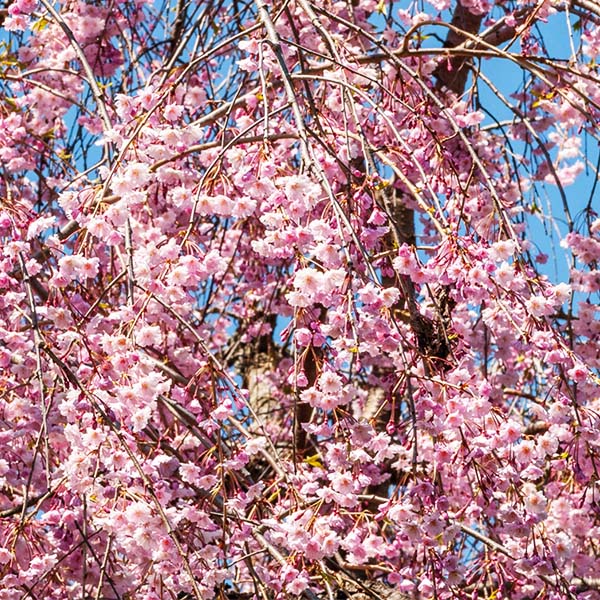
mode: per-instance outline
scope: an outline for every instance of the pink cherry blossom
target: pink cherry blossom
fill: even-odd
[[[592,598],[600,592],[597,580],[600,329],[600,222],[595,188],[600,111],[598,12],[592,2],[506,4],[495,0],[432,0],[423,4],[380,2],[199,3],[14,1],[4,7],[0,115],[0,541],[0,598],[266,598],[402,597]],[[556,43],[558,30],[568,32],[563,49]]]

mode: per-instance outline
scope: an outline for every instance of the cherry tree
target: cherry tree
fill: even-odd
[[[519,2],[480,0],[409,2],[279,0],[155,1],[12,0],[2,9],[0,129],[0,599],[219,599],[600,598],[600,320],[600,217],[595,207],[600,107],[600,4],[595,0]]]

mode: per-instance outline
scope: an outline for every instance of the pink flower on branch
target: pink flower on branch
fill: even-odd
[[[383,2],[329,3],[326,13],[306,1],[291,0],[281,12],[268,3],[164,8],[144,1],[43,3],[17,0],[7,8],[0,119],[0,238],[0,534],[10,552],[0,552],[0,596],[191,598],[352,596],[358,587],[368,596],[414,595],[463,598],[494,593],[522,598],[594,592],[595,561],[598,398],[600,223],[582,165],[596,178],[591,140],[598,137],[597,37],[588,1],[571,6],[581,21],[568,63],[547,56],[552,34],[544,19],[570,19],[560,5],[515,9],[498,2],[431,2],[399,10]],[[507,60],[520,75],[496,83]],[[486,89],[500,89],[501,95],[479,106]]]

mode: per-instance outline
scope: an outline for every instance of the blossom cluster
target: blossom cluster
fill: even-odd
[[[569,68],[544,53],[543,25],[562,5],[468,1],[459,5],[493,34],[510,27],[522,50],[499,47],[496,55],[525,69],[528,83],[505,102],[515,118],[507,125],[490,121],[473,96],[440,86],[440,70],[452,65],[443,50],[422,43],[451,3],[435,0],[423,12],[391,2],[328,3],[325,10],[304,0],[262,4],[173,3],[173,12],[148,1],[39,3],[17,0],[6,11],[0,128],[0,598],[121,598],[332,597],[336,588],[379,585],[413,598],[598,598],[600,408],[599,303],[600,218],[568,193],[586,167],[583,135],[598,136],[600,37],[592,19],[581,19]],[[566,229],[554,221],[561,245],[534,220],[544,211],[540,192],[550,186],[562,202]],[[497,42],[466,39],[465,50],[487,57]],[[568,265],[551,272],[545,253]]]

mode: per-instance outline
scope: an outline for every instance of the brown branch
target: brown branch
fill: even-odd
[[[583,13],[582,16],[591,16],[584,13],[590,13],[595,17],[589,17],[597,23],[597,18],[600,18],[600,3],[593,0],[573,0],[571,3],[571,10],[574,7],[579,10],[580,14]]]
[[[2,519],[18,514],[22,514],[27,509],[35,505],[40,505],[54,494],[56,490],[56,488],[32,497],[25,498],[23,502],[5,510],[0,511],[0,518]]]
[[[458,1],[451,22],[452,28],[450,28],[444,45],[445,48],[454,48],[460,46],[468,40],[470,35],[478,34],[484,15],[474,15]],[[449,55],[448,61],[440,64],[434,73],[436,77],[439,88],[445,87],[457,95],[461,95],[464,91],[469,71],[469,61],[465,56]]]

